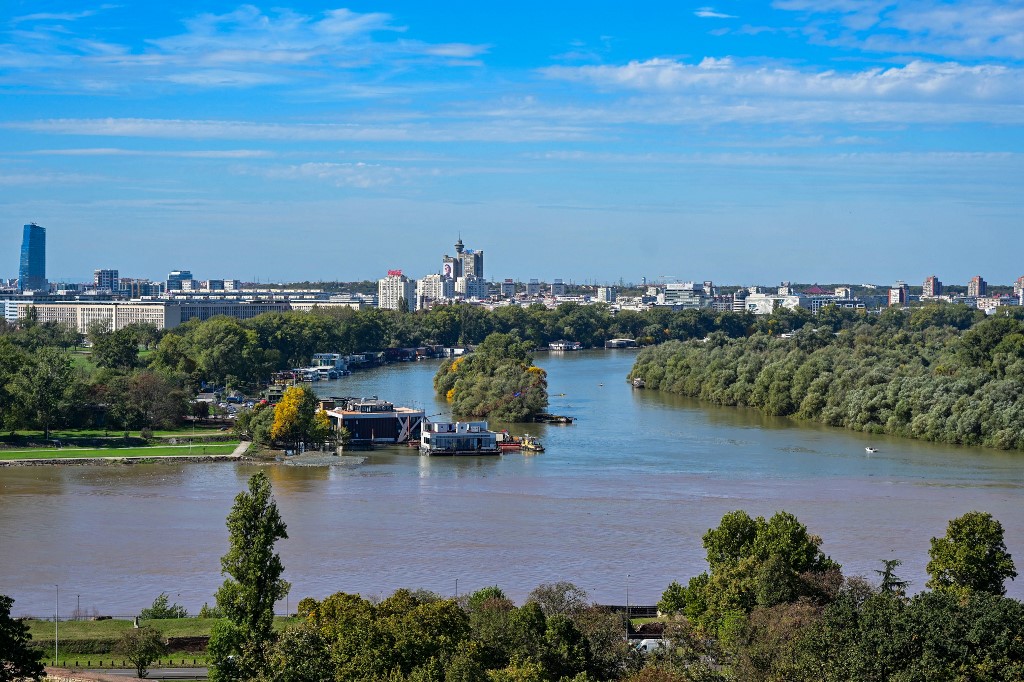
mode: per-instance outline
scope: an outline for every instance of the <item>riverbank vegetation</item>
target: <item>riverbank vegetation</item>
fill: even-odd
[[[716,313],[706,310],[674,311],[661,309],[642,312],[622,311],[614,316],[607,306],[565,303],[552,310],[540,305],[498,308],[492,312],[478,306],[456,304],[410,313],[385,310],[315,309],[311,312],[268,313],[249,320],[219,317],[204,321],[192,320],[172,330],[159,331],[146,325],[131,325],[113,332],[94,325],[85,337],[58,323],[38,323],[30,318],[13,326],[0,320],[0,428],[5,431],[39,429],[45,442],[54,429],[91,429],[117,433],[142,432],[146,434],[179,426],[192,410],[208,407],[205,403],[189,403],[190,398],[205,387],[214,386],[254,393],[270,379],[272,372],[310,364],[313,353],[332,352],[348,354],[435,345],[450,347],[476,345],[493,333],[512,334],[534,347],[544,348],[550,341],[566,338],[599,348],[609,338],[633,338],[643,343],[702,337],[712,331],[739,337],[756,328],[789,329],[804,324],[806,316],[785,312],[768,320],[741,313]],[[87,350],[79,347],[85,339],[92,345]]]
[[[629,377],[642,379],[647,387],[694,397],[718,404],[752,406],[770,415],[789,416],[865,432],[887,434],[947,443],[1024,450],[1024,321],[1010,317],[988,317],[962,306],[930,306],[907,313],[895,309],[862,321],[825,312],[819,320],[785,336],[757,331],[748,337],[730,338],[716,332],[698,340],[669,342],[640,352]]]
[[[532,363],[532,345],[509,334],[494,333],[485,338],[472,354],[447,360],[439,367],[433,381],[436,393],[451,403],[453,415],[460,418],[491,418],[506,422],[525,422],[548,407],[546,372]]]

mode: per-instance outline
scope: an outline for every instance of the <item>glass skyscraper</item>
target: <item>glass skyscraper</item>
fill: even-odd
[[[24,226],[23,240],[21,251],[18,286],[20,291],[38,291],[48,289],[45,270],[45,228],[32,223]]]

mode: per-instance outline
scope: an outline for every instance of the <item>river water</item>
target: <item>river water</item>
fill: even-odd
[[[653,603],[672,579],[683,581],[706,568],[700,537],[728,511],[743,508],[754,516],[789,510],[824,540],[823,549],[850,573],[874,577],[882,559],[899,558],[915,592],[924,587],[929,538],[944,534],[947,521],[970,510],[990,511],[1005,525],[1007,546],[1024,574],[1024,455],[865,435],[763,416],[752,410],[714,407],[653,391],[633,390],[625,381],[636,351],[591,351],[538,356],[537,363],[548,370],[552,412],[578,417],[574,426],[518,425],[509,430],[539,435],[548,450],[540,455],[506,454],[499,457],[427,458],[408,448],[383,449],[328,467],[268,466],[289,538],[278,543],[292,592],[280,612],[305,596],[321,597],[339,590],[385,596],[398,587],[424,588],[448,595],[496,584],[519,602],[539,583],[569,579],[601,603]],[[228,546],[224,517],[256,466],[236,463],[164,464],[128,466],[0,467],[0,593],[15,597],[15,614],[52,614],[58,583],[62,617],[75,610],[132,616],[162,591],[194,612],[221,584],[219,559]],[[436,361],[393,365],[314,385],[324,395],[373,395],[443,415],[446,403],[434,399],[431,383]],[[1009,585],[1009,595],[1024,598],[1023,578]]]

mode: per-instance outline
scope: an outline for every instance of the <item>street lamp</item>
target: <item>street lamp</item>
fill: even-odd
[[[76,605],[75,620],[80,620],[82,616],[80,609],[80,594],[76,594]]]
[[[55,584],[55,632],[54,655],[54,666],[57,666],[58,654],[58,643],[59,605],[59,584]]]
[[[630,574],[627,573],[626,578],[626,639],[628,643],[629,639],[630,619],[629,592],[629,582]]]

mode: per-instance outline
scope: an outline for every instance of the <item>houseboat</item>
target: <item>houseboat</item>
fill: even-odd
[[[548,343],[549,350],[554,351],[578,351],[583,348],[583,344],[578,341],[559,340]]]
[[[420,441],[420,452],[424,455],[494,455],[502,453],[497,438],[498,434],[488,429],[488,422],[428,422],[423,425]]]
[[[425,416],[425,411],[407,407],[397,407],[393,404],[373,396],[368,398],[343,397],[333,398],[334,404],[331,409],[324,409],[334,430],[339,431],[343,428],[348,431],[350,445],[356,447],[368,447],[385,444],[399,444],[418,439]]]

